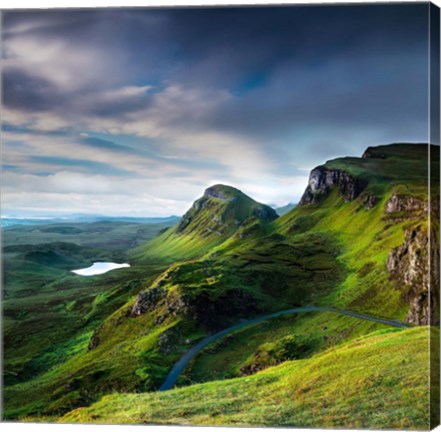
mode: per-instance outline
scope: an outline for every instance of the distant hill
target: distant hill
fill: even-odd
[[[146,258],[156,257],[173,259],[186,257],[203,252],[214,246],[224,242],[245,225],[254,223],[269,223],[278,218],[276,211],[268,206],[257,202],[239,190],[230,186],[218,184],[207,188],[202,197],[195,201],[192,206],[183,216],[176,226],[166,231],[139,251],[139,256]]]
[[[4,228],[16,225],[40,225],[60,223],[80,223],[103,222],[107,221],[114,222],[122,222],[147,224],[152,223],[152,224],[165,223],[173,224],[178,222],[180,218],[178,216],[158,217],[138,217],[91,215],[74,215],[64,217],[44,218],[6,217],[1,219],[1,226]]]
[[[275,208],[275,210],[279,216],[282,216],[286,214],[296,207],[297,204],[293,203],[288,203],[287,205],[280,207]]]
[[[255,218],[264,222],[269,222],[278,218],[277,214],[271,207],[257,202],[252,199],[239,190],[230,186],[220,185],[214,185],[205,190],[204,195],[196,201],[190,209],[185,213],[176,229],[177,234],[196,234],[204,237],[213,234],[220,236],[230,235],[237,230],[240,225],[249,218]]]

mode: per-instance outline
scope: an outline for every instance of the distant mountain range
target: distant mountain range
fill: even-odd
[[[287,205],[280,207],[275,208],[275,210],[279,216],[282,216],[286,214],[290,211],[295,208],[297,204],[293,203],[288,203]]]
[[[114,216],[92,215],[70,215],[72,216],[60,217],[35,218],[17,217],[2,217],[1,221],[1,225],[3,228],[15,225],[36,225],[62,223],[79,223],[102,222],[106,221],[113,222],[141,223],[144,224],[170,223],[172,224],[177,223],[181,218],[177,216],[159,217],[136,217]]]

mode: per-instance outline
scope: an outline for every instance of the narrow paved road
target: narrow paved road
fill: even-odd
[[[286,315],[311,312],[333,312],[349,316],[383,324],[395,327],[406,328],[411,326],[407,324],[399,321],[379,318],[344,310],[328,307],[307,306],[285,310],[270,314],[265,315],[254,319],[248,320],[227,328],[203,339],[183,355],[175,364],[158,391],[163,391],[170,390],[174,385],[190,361],[203,349],[215,341],[227,335],[245,327],[271,319]]]

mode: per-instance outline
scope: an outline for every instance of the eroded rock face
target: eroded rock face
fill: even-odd
[[[418,198],[411,196],[400,195],[396,193],[393,193],[390,199],[386,202],[385,209],[385,213],[390,214],[396,212],[410,212],[410,213],[423,211],[426,212],[428,211],[428,205],[427,201],[422,200]]]
[[[378,198],[375,196],[370,194],[366,196],[363,201],[363,206],[368,210],[372,209],[378,202]]]
[[[218,199],[224,201],[233,201],[237,200],[237,196],[233,196],[229,195],[221,190],[217,189],[215,185],[214,187],[210,187],[205,190],[204,192],[204,196],[206,197],[210,197]],[[234,190],[236,190],[234,188],[230,188]]]
[[[432,236],[430,244],[427,230],[419,226],[406,231],[404,243],[391,251],[387,259],[387,268],[393,278],[397,280],[407,288],[406,299],[410,303],[410,307],[406,322],[420,325],[435,324],[439,322],[438,310],[439,296],[438,292],[439,282],[439,269],[438,265],[434,265],[435,262],[439,263],[439,244],[437,236]],[[429,265],[429,247],[430,249],[430,260],[433,264]]]
[[[137,298],[135,302],[131,308],[129,308],[128,313],[130,316],[135,317],[150,311],[154,309],[158,305],[159,301],[165,297],[167,293],[167,291],[158,286],[147,290],[138,294]]]
[[[308,185],[300,201],[300,205],[305,205],[318,203],[330,190],[333,187],[338,187],[341,194],[344,197],[345,201],[350,201],[358,197],[367,185],[367,181],[363,179],[355,178],[346,172],[336,169],[329,169],[323,166],[318,167],[313,169],[310,174]]]

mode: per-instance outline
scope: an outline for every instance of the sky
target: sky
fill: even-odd
[[[233,185],[258,201],[277,206],[298,201],[306,186],[311,168],[339,156],[360,156],[366,147],[394,142],[427,142],[428,33],[427,22],[428,4],[367,5],[206,8],[107,9],[12,11],[3,12],[2,39],[2,215],[15,216],[65,215],[74,213],[134,216],[182,215],[205,188],[217,183]]]

